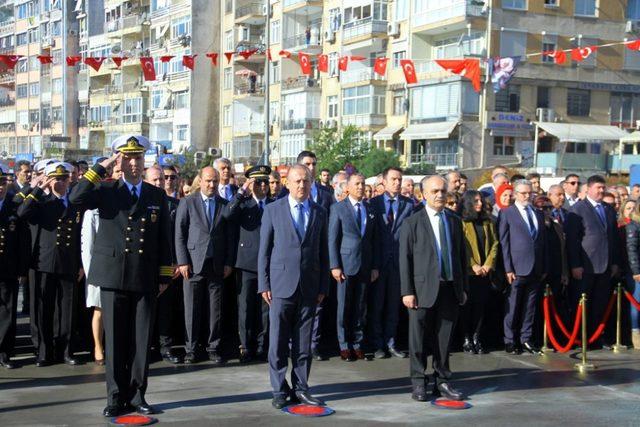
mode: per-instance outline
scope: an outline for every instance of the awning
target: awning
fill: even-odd
[[[373,139],[376,140],[392,140],[396,134],[402,130],[404,128],[401,126],[387,126],[375,134],[373,135]]]
[[[449,121],[445,122],[437,122],[433,123],[409,125],[404,132],[400,135],[401,139],[406,140],[438,139],[446,139],[450,137],[450,135],[458,124],[458,121]]]
[[[629,134],[616,126],[602,125],[573,124],[563,123],[541,122],[536,122],[537,126],[552,135],[556,137],[562,142],[592,142],[613,140],[617,141]]]
[[[640,131],[635,131],[631,133],[626,135],[621,138],[620,139],[620,143],[625,144],[627,144],[640,143]]]

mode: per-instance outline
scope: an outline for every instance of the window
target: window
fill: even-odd
[[[501,136],[493,137],[493,156],[510,156],[514,155],[515,147],[515,140],[513,137]]]
[[[470,34],[464,33],[448,37],[438,40],[434,40],[432,50],[432,57],[435,59],[459,58],[470,55],[483,55],[485,47],[485,40],[481,32],[473,32]]]
[[[612,125],[617,126],[621,125],[625,127],[635,127],[636,120],[640,120],[640,94],[611,92],[610,105],[611,117],[610,121]]]
[[[29,112],[26,110],[21,110],[23,111],[18,111],[17,116],[17,121],[20,126],[28,126],[29,122]]]
[[[225,51],[227,52],[231,52],[235,50],[234,45],[233,31],[229,31],[225,32],[224,41],[225,39]]]
[[[16,45],[19,46],[26,45],[27,43],[27,32],[23,33],[16,34]]]
[[[405,59],[406,57],[406,51],[400,51],[398,52],[394,52],[393,55],[393,67],[395,68],[399,68],[400,66],[400,60]]]
[[[231,105],[226,105],[224,106],[223,107],[223,126],[228,127],[229,125],[230,127],[232,122]]]
[[[334,32],[338,31],[341,25],[341,9],[339,8],[334,8],[329,10],[329,24],[330,30]]]
[[[26,58],[20,58],[17,63],[17,64],[16,68],[17,72],[27,72],[28,70],[27,63],[28,59]]]
[[[502,0],[502,5],[503,9],[509,9],[526,10],[527,8],[527,1],[525,0]]]
[[[277,122],[279,118],[279,101],[271,101],[269,105],[269,110],[270,122],[273,123]]]
[[[472,88],[470,83],[453,82],[412,88],[410,92],[410,119],[417,121],[426,120],[433,121],[437,120],[440,121],[451,120],[459,118],[461,114],[478,114],[479,102],[479,95]]]
[[[190,91],[186,90],[184,91],[174,92],[173,97],[174,95],[174,109],[185,109],[189,108],[189,92]]]
[[[334,95],[332,96],[327,97],[327,117],[330,118],[334,118],[338,117],[338,96]]]
[[[52,63],[58,65],[62,63],[62,51],[63,50],[60,49],[52,51]],[[109,54],[105,55],[103,56],[109,56],[107,55]]]
[[[89,120],[92,122],[101,123],[105,122],[109,123],[111,116],[111,105],[103,105],[101,106],[94,106],[90,107],[89,116]]]
[[[275,44],[280,43],[281,38],[280,25],[280,20],[275,20],[271,22],[270,35],[269,34],[271,44]]]
[[[164,91],[162,89],[158,90],[153,90],[151,94],[151,109],[159,109]]]
[[[547,7],[558,7],[558,0],[545,0],[544,4],[546,8]]]
[[[627,11],[627,19],[632,20],[640,20],[640,0],[628,0]]]
[[[34,82],[36,83],[30,83],[29,86],[29,96],[38,96],[40,92],[40,86],[39,82]]]
[[[37,56],[30,56],[29,59],[29,71],[35,71],[39,70],[40,66],[40,62]]]
[[[26,84],[20,84],[16,85],[16,97],[19,98],[26,98],[28,95],[28,85]]]
[[[411,0],[396,0],[395,3],[394,20],[399,21],[403,20],[408,18],[409,14],[409,1]]]
[[[579,16],[596,17],[596,0],[575,0],[574,11],[574,15]]]
[[[223,86],[225,90],[228,90],[233,88],[233,81],[232,68],[229,67],[224,69],[223,82]]]
[[[590,112],[590,91],[586,90],[573,89],[569,89],[567,93],[567,114],[571,116],[579,116],[584,117],[589,116]]]
[[[516,85],[508,85],[507,88],[495,94],[495,111],[502,112],[518,112],[520,109],[520,86]]]
[[[333,77],[338,75],[338,65],[339,57],[337,52],[332,52],[328,54],[328,65],[329,77]]]
[[[47,129],[51,127],[51,109],[49,105],[43,105],[42,108],[42,118],[41,127],[45,129]]]
[[[280,62],[278,61],[273,61],[269,62],[269,84],[275,84],[279,82],[280,82],[281,78],[280,67]]]
[[[55,95],[56,94],[62,93],[62,79],[60,78],[56,78],[52,79],[52,91]]]
[[[404,104],[404,93],[403,89],[398,91],[394,91],[393,94],[393,115],[402,115],[405,113]]]
[[[54,36],[60,36],[61,34],[61,27],[62,29],[61,21],[59,20],[55,21],[54,21],[51,26],[51,35]]]
[[[542,47],[542,51],[545,52],[555,51],[557,47],[557,35],[552,35],[544,34],[543,37]],[[546,55],[542,55],[542,63],[549,63],[553,64],[555,60],[553,57]]]
[[[29,120],[30,124],[35,125],[33,124],[39,123],[40,119],[40,110],[38,109],[31,109],[33,110],[29,110]]]
[[[39,29],[40,28],[36,27],[34,28],[28,29],[27,34],[28,39],[28,43],[39,43],[40,41],[40,34]]]
[[[62,107],[54,107],[51,109],[52,121],[54,123],[63,121],[62,120]]]
[[[190,34],[191,30],[191,19],[189,15],[183,16],[174,20],[172,20],[171,25],[171,30],[172,38],[178,37],[182,35],[186,35]]]
[[[501,32],[500,37],[500,57],[511,56],[520,56],[523,60],[526,53],[527,33],[523,32],[511,31],[506,30]]]
[[[179,141],[187,141],[188,137],[189,125],[185,124],[181,124],[176,126],[176,139]]]
[[[537,108],[550,108],[550,88],[548,87],[542,86],[538,86],[537,89],[537,105],[536,103]]]
[[[385,88],[376,86],[360,86],[346,89],[343,89],[342,93],[343,107],[343,115],[376,114],[385,114]]]
[[[124,99],[124,109],[122,112],[122,123],[138,123],[142,121],[142,113],[143,109],[142,102],[142,98],[133,98],[129,99]]]
[[[24,19],[28,17],[28,10],[27,3],[23,3],[16,6],[16,15],[17,19]]]

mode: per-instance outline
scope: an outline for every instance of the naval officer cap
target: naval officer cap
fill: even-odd
[[[249,179],[253,178],[257,181],[264,180],[268,181],[272,170],[269,166],[263,165],[257,165],[248,169],[245,173],[245,177]]]
[[[145,137],[141,135],[125,134],[115,139],[112,144],[112,149],[114,153],[133,154],[141,154],[148,150],[150,146],[149,140]]]
[[[34,171],[37,173],[41,173],[45,171],[46,166],[55,162],[57,161],[55,159],[47,158],[48,159],[43,159],[37,162],[34,166]]]
[[[64,162],[54,162],[47,165],[44,172],[47,177],[68,177],[72,172],[74,168],[70,163]]]

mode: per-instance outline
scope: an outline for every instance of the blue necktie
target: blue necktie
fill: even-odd
[[[526,207],[525,210],[527,215],[531,237],[535,240],[537,232],[535,227],[532,213],[530,208]]]
[[[449,256],[450,252],[449,247],[449,243],[447,234],[445,226],[445,220],[443,212],[438,212],[437,215],[439,219],[439,230],[440,244],[441,278],[446,281],[448,280],[452,280],[451,266]]]
[[[131,195],[133,203],[136,203],[138,200],[137,187],[133,186],[132,185],[131,191]]]
[[[355,204],[356,210],[356,222],[359,232],[362,233],[362,222],[361,224],[362,214],[360,204],[359,202]]]
[[[300,240],[302,241],[305,235],[306,230],[305,230],[304,207],[305,206],[301,203],[300,203],[296,205],[297,210],[296,221],[296,229],[297,229]]]
[[[264,207],[264,203],[261,199],[259,202],[259,208],[261,212],[263,211]]]
[[[207,218],[209,228],[211,228],[213,221],[213,206],[212,199],[209,198],[204,201],[205,207],[205,211]]]
[[[601,204],[597,204],[595,208],[599,218],[604,228],[605,227],[606,229],[606,219],[603,207]]]

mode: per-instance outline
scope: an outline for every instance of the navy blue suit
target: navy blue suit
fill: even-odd
[[[266,206],[262,217],[258,258],[258,292],[272,291],[272,299],[270,310],[269,352],[268,357],[271,384],[275,395],[286,396],[290,389],[286,379],[289,352],[292,360],[291,387],[296,391],[308,391],[307,381],[311,364],[311,335],[317,300],[320,294],[326,295],[328,287],[328,261],[327,232],[328,224],[327,211],[313,202],[309,203],[309,218],[305,233],[301,241],[294,225],[289,204],[289,198],[285,197]]]
[[[537,299],[542,280],[547,268],[547,239],[543,213],[529,205],[527,208],[537,220],[537,229],[532,237],[529,223],[523,218],[517,205],[513,205],[500,211],[499,223],[499,233],[505,270],[506,273],[514,273],[517,277],[508,289],[504,322],[504,340],[506,344],[513,344],[519,334],[520,343],[531,342]]]
[[[610,294],[610,267],[621,262],[620,249],[620,241],[617,228],[616,215],[614,209],[605,203],[602,203],[606,225],[601,221],[592,203],[585,199],[577,202],[572,206],[566,218],[565,225],[567,252],[570,269],[582,267],[584,271],[581,281],[571,278],[569,290],[570,308],[575,311],[582,293],[586,293],[588,300],[588,328],[590,335],[601,320]]]
[[[358,350],[362,345],[366,315],[366,294],[371,278],[371,271],[378,268],[378,258],[377,254],[379,246],[375,244],[377,236],[375,218],[368,204],[364,201],[360,201],[361,218],[356,218],[356,211],[349,197],[331,207],[329,226],[329,256],[331,269],[341,269],[346,279],[337,283],[337,332],[340,350]]]
[[[399,311],[401,306],[399,260],[399,247],[400,229],[404,220],[412,215],[414,211],[414,204],[412,200],[399,194],[396,198],[397,210],[394,214],[394,222],[390,223],[385,202],[385,195],[375,196],[370,201],[370,209],[376,220],[378,237],[377,243],[380,259],[379,263],[380,275],[377,281],[372,284],[369,296],[369,333],[371,342],[377,351],[395,347],[395,340],[399,319]]]

